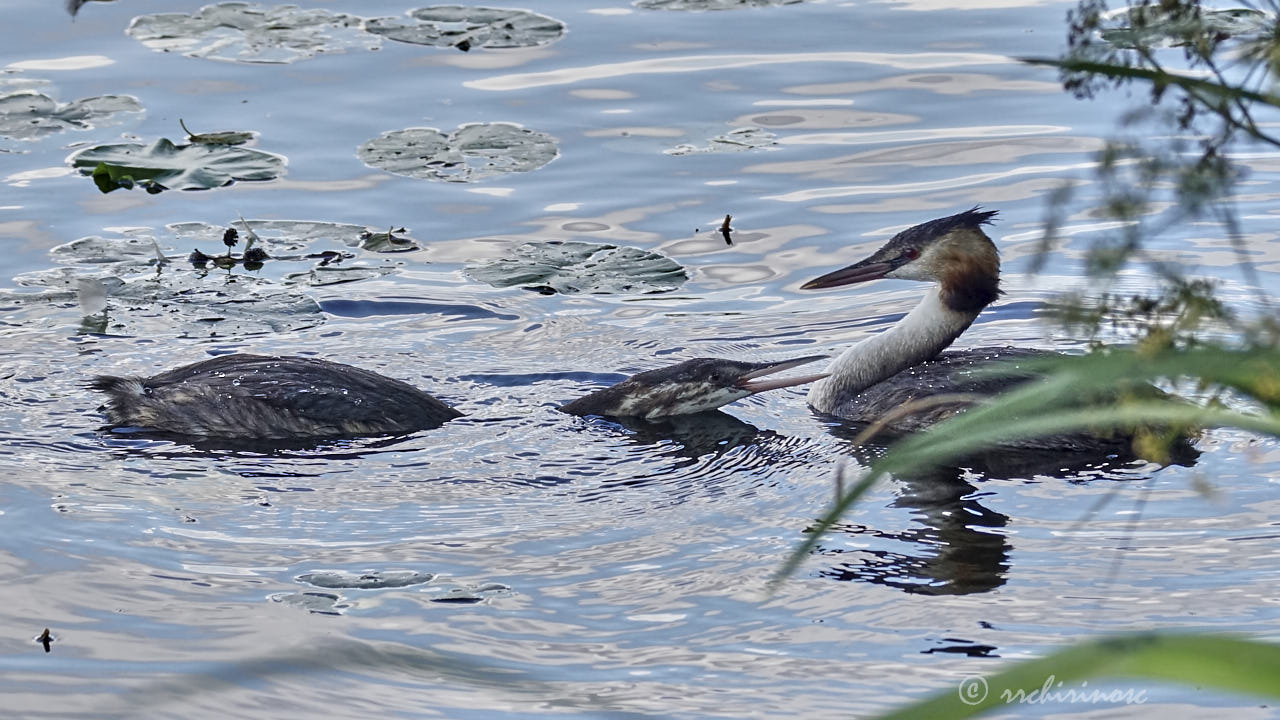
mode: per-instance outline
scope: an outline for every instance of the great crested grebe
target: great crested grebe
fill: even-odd
[[[870,257],[805,283],[801,289],[829,288],[882,278],[914,280],[934,283],[919,304],[893,326],[846,349],[828,368],[829,377],[812,385],[806,400],[815,410],[858,422],[873,422],[914,399],[946,393],[989,395],[1007,390],[1031,377],[976,377],[965,371],[987,362],[1045,356],[1048,352],[1006,347],[942,352],[972,324],[980,312],[999,296],[1000,263],[997,248],[980,226],[989,224],[998,212],[975,209],[916,225],[897,234]],[[965,402],[946,403],[888,422],[888,430],[898,433],[920,430],[964,409]],[[1074,437],[1016,441],[1012,445],[1066,449],[1081,443],[1095,447],[1093,440]]]
[[[395,435],[438,427],[463,414],[414,386],[358,367],[312,358],[229,354],[187,365],[150,377],[96,376],[89,387],[107,395],[106,412],[111,425],[189,436],[254,440],[280,440],[369,435]],[[604,388],[560,408],[565,412],[580,415],[636,416],[649,419],[708,411],[758,392],[810,382],[826,374],[767,380],[762,377],[827,357],[814,356],[773,363],[754,363],[704,358],[638,374],[610,388]]]
[[[766,380],[768,376],[829,357],[824,354],[771,363],[756,363],[709,358],[692,359],[666,368],[638,373],[612,386],[596,391],[562,406],[561,411],[577,415],[594,415],[651,419],[709,411],[756,393],[809,383],[827,377],[826,373]]]

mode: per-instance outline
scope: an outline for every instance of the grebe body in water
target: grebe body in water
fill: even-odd
[[[801,289],[829,288],[884,278],[906,279],[933,283],[919,304],[893,326],[846,349],[828,368],[829,377],[812,385],[806,399],[814,410],[856,422],[871,423],[888,415],[909,401],[940,394],[993,395],[1009,390],[1033,377],[976,377],[968,371],[985,363],[1051,355],[1044,351],[1005,347],[942,352],[972,324],[982,310],[999,297],[1000,262],[996,246],[982,230],[998,213],[977,208],[917,225],[898,233],[868,258],[805,283]],[[1129,438],[1077,434],[1009,441],[1005,446],[1060,450],[1084,450],[1129,445]],[[971,403],[956,401],[932,406],[887,422],[888,431],[899,434],[920,430],[963,411]]]
[[[666,368],[638,373],[615,385],[599,390],[569,403],[560,408],[564,412],[577,415],[594,415],[651,419],[709,411],[756,393],[808,383],[826,377],[825,373],[783,378],[766,378],[771,375],[826,358],[819,355],[772,363],[757,363],[710,358],[692,359]]]
[[[193,363],[149,377],[96,376],[89,387],[107,394],[106,412],[112,424],[190,436],[271,440],[407,433],[440,426],[463,413],[407,383],[353,366],[312,358],[231,354]]]
[[[398,435],[438,427],[463,413],[411,385],[358,367],[312,358],[231,354],[193,363],[150,377],[97,376],[89,386],[108,395],[105,409],[112,425],[190,436],[266,441],[368,435]],[[639,373],[614,386],[591,393],[560,408],[565,412],[578,415],[631,416],[650,419],[708,411],[758,392],[810,382],[826,374],[777,379],[763,377],[827,357],[814,356],[773,363],[754,363],[704,358],[686,361],[666,368]]]

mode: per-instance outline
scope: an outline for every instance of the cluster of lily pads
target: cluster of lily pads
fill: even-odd
[[[417,45],[455,48],[459,50],[531,47],[553,43],[564,35],[565,25],[559,20],[526,10],[452,5],[431,6],[408,11],[406,18],[387,17],[365,18],[353,15],[287,5],[269,7],[241,2],[220,2],[191,13],[162,13],[136,17],[125,32],[153,50],[229,62],[260,63],[289,63],[327,53],[379,49],[383,38]]]
[[[443,604],[475,604],[490,598],[511,595],[511,587],[498,583],[487,583],[465,585],[439,580],[435,573],[406,570],[370,570],[360,573],[345,571],[318,571],[296,576],[295,581],[323,590],[360,592],[362,595],[383,590],[424,586],[418,589],[428,602]],[[317,614],[340,615],[353,606],[340,592],[313,591],[277,593],[269,596],[269,600]]]

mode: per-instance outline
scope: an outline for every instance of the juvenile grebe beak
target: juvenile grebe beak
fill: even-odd
[[[766,364],[742,374],[734,385],[740,388],[755,393],[800,385],[816,381],[827,377],[829,373],[820,373],[783,378],[761,379],[768,376],[820,360],[827,359],[828,355],[817,355],[798,358],[776,363]]]

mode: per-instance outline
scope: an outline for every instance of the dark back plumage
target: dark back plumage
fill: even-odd
[[[438,426],[462,414],[412,385],[361,368],[314,358],[233,354],[190,364],[148,378],[99,376],[92,380],[89,387],[107,394],[106,412],[113,425],[138,427],[184,435],[269,440],[383,434],[401,434]]]
[[[677,414],[669,411],[711,396],[713,392],[730,390],[744,373],[761,368],[764,364],[709,358],[696,358],[667,367],[638,373],[615,385],[598,390],[564,405],[560,409],[568,414],[622,417],[644,417]],[[706,411],[721,406],[730,400],[707,405]],[[750,391],[742,390],[739,396],[749,395]]]

